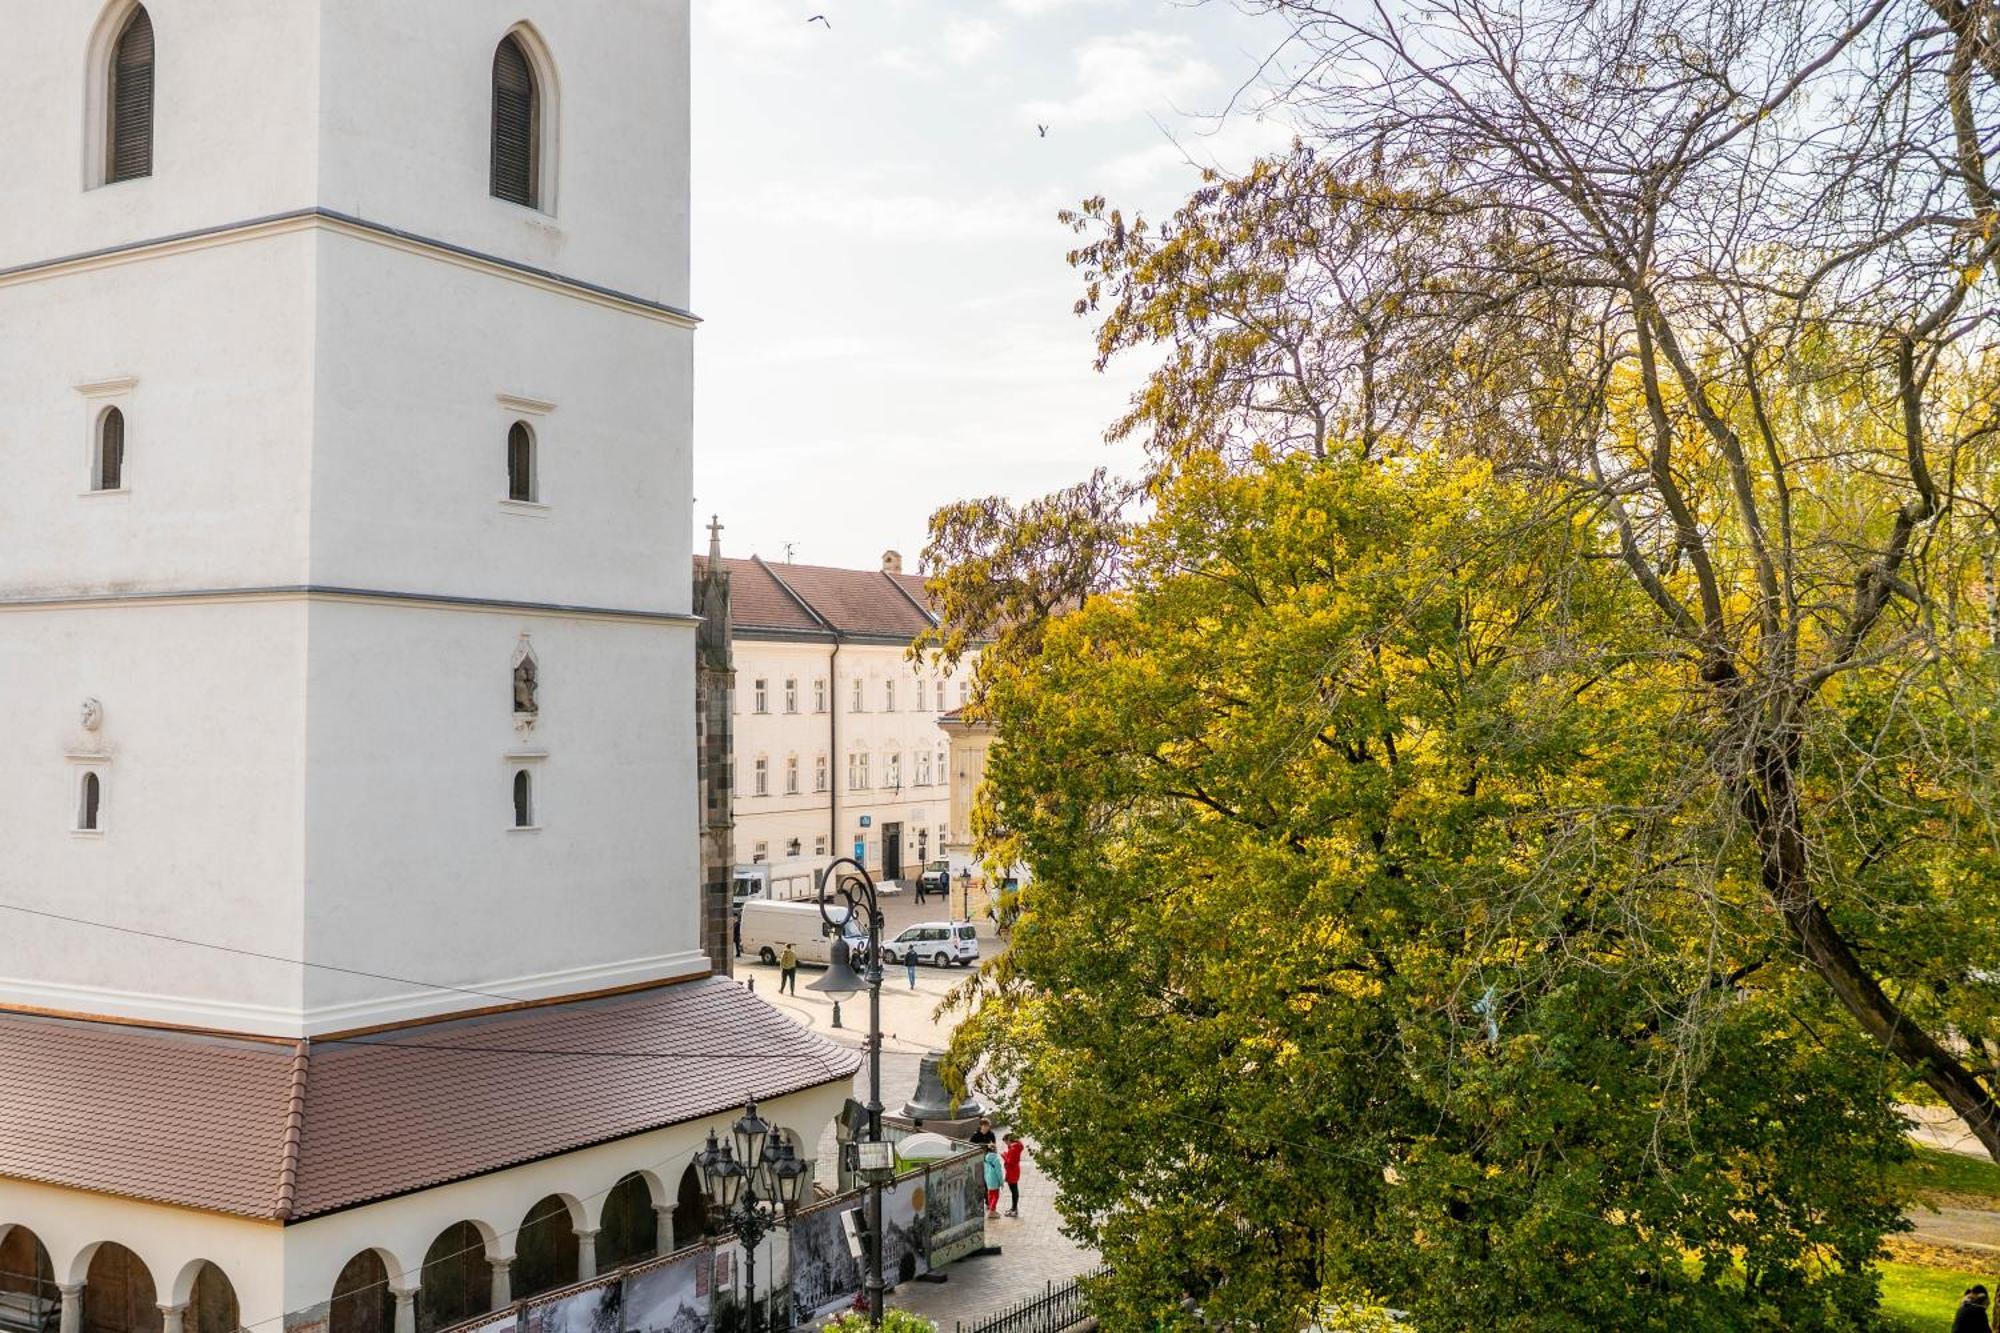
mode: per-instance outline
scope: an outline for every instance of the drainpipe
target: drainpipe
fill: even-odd
[[[837,663],[842,643],[841,637],[836,630],[829,656],[828,699],[829,723],[828,791],[829,797],[829,857],[834,860],[844,856],[840,823],[840,785],[842,774],[838,721],[841,692],[837,675]]]

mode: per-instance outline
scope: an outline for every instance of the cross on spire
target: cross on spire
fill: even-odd
[[[712,515],[711,522],[708,526],[710,537],[709,557],[711,561],[718,561],[722,558],[721,541],[721,535],[723,528],[719,521],[719,515]]]

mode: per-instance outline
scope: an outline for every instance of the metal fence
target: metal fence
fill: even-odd
[[[1028,1297],[971,1325],[959,1320],[956,1325],[957,1333],[1059,1333],[1089,1318],[1090,1312],[1082,1283],[1106,1271],[1099,1269],[1058,1285],[1052,1282],[1046,1285],[1044,1293]]]

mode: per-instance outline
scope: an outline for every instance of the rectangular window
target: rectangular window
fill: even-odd
[[[820,714],[827,713],[827,681],[822,678],[814,680],[814,712]]]
[[[815,856],[822,857],[827,856],[827,836],[822,834],[815,837]]]
[[[927,786],[931,784],[932,763],[930,754],[926,752],[919,755],[917,759],[917,769],[914,781],[916,786]]]
[[[753,794],[760,797],[768,795],[768,759],[759,756],[754,762],[754,779]]]
[[[859,758],[860,787],[865,790],[870,787],[870,756],[866,753],[862,753]]]
[[[892,753],[886,757],[884,767],[885,785],[892,790],[899,790],[901,785],[900,776],[900,754]]]
[[[892,712],[896,711],[896,682],[892,679],[885,682],[885,711]]]
[[[852,694],[851,711],[857,713],[864,710],[864,694],[865,682],[857,677],[852,683]]]
[[[828,762],[826,754],[816,756],[815,763],[814,792],[825,793],[828,789]]]
[[[867,789],[869,783],[869,756],[864,753],[851,753],[849,757],[848,772],[849,789],[856,791]]]
[[[958,702],[960,708],[965,707],[969,700],[969,681],[962,681],[959,683]]]
[[[787,795],[797,795],[799,790],[799,762],[796,756],[788,756],[786,763],[786,774],[785,789]]]
[[[941,713],[945,711],[946,703],[946,686],[944,680],[940,679],[936,682],[935,691],[935,710]]]
[[[760,864],[766,862],[768,858],[768,843],[761,841],[754,844],[753,864]]]
[[[753,709],[755,713],[763,714],[768,712],[768,681],[759,677],[754,684],[754,694]]]
[[[784,687],[784,711],[788,714],[796,714],[798,710],[798,683],[796,678],[787,678]]]

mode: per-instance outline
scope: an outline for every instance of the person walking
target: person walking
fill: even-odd
[[[905,951],[904,958],[908,980],[909,989],[913,990],[917,988],[917,975],[918,959],[914,950]]]
[[[798,957],[792,944],[786,943],[779,960],[781,972],[780,986],[779,990],[781,994],[789,990],[796,997],[796,978],[798,963]]]
[[[1952,1333],[1993,1333],[1987,1311],[1989,1295],[1983,1284],[1976,1284],[1965,1291],[1952,1325]]]
[[[984,1173],[987,1192],[987,1216],[989,1220],[999,1218],[998,1203],[1002,1184],[1004,1183],[1004,1167],[1000,1154],[989,1145],[984,1158]]]
[[[743,957],[741,910],[734,916],[732,931],[735,957],[739,958]]]
[[[1010,1207],[1005,1215],[1011,1218],[1019,1218],[1020,1185],[1025,1144],[1017,1133],[1010,1131],[1005,1136],[1005,1147],[1002,1153],[1004,1179],[1010,1195]]]

